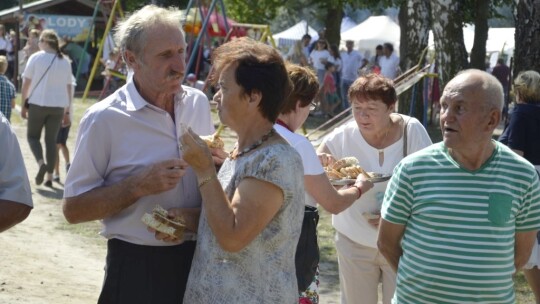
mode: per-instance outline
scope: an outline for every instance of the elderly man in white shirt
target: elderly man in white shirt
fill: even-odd
[[[350,40],[346,40],[346,51],[341,53],[342,65],[341,78],[342,78],[341,82],[342,102],[342,108],[345,109],[351,106],[350,105],[348,99],[348,92],[349,88],[353,82],[357,79],[358,75],[358,71],[362,64],[363,56],[357,51],[353,49],[354,45],[354,41]]]
[[[379,58],[379,64],[381,68],[381,75],[392,80],[394,80],[398,76],[399,72],[399,66],[400,60],[398,56],[394,53],[394,49],[392,43],[384,43],[383,48],[383,56]]]
[[[141,220],[143,214],[148,213],[158,204],[167,209],[183,210],[188,230],[196,231],[200,212],[201,198],[195,174],[182,158],[179,140],[185,125],[200,135],[208,135],[214,131],[207,97],[198,90],[181,85],[184,76],[186,43],[180,24],[181,15],[178,10],[160,8],[154,5],[147,5],[118,25],[115,35],[127,65],[133,71],[133,75],[124,86],[104,100],[90,107],[81,120],[74,158],[66,179],[64,198],[64,215],[71,224],[101,219],[103,226],[101,234],[108,239],[108,247],[105,278],[98,303],[182,303],[195,246],[194,238],[185,239],[170,243],[157,238]]]

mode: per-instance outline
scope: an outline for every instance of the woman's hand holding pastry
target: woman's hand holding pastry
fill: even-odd
[[[198,176],[206,176],[214,172],[215,172],[214,160],[211,152],[206,143],[195,133],[190,129],[180,137],[182,156],[185,161],[190,165]]]
[[[319,153],[318,156],[322,166],[325,167],[327,167],[333,164],[336,160],[331,154],[323,153]]]

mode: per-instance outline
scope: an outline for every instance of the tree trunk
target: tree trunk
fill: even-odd
[[[470,56],[470,67],[482,70],[486,70],[486,42],[488,38],[488,22],[490,6],[490,0],[477,0],[475,10],[475,32],[473,48],[472,48]]]
[[[540,71],[540,0],[516,0],[517,6],[515,12],[515,39],[514,62],[513,74],[516,75],[521,71],[530,70]]]
[[[341,23],[343,16],[343,8],[337,5],[328,7],[325,23],[326,29],[326,38],[330,44],[335,44],[339,46],[340,40],[340,31]]]
[[[461,70],[468,67],[467,54],[464,43],[462,24],[462,16],[459,12],[463,12],[462,1],[456,0],[439,0],[435,1],[431,1],[432,16],[438,16],[433,21],[433,31],[437,63],[439,67],[439,79],[441,88]]]
[[[426,62],[420,58],[428,44],[428,39],[431,20],[430,13],[430,7],[429,0],[408,0],[401,5],[398,17],[401,29],[400,48],[400,66],[403,73],[420,62],[421,66]],[[421,121],[423,116],[423,101],[422,94],[423,88],[422,81],[417,83],[414,96],[414,102],[413,113],[409,113],[413,99],[413,89],[408,90],[400,95],[400,100],[399,113],[412,114]]]

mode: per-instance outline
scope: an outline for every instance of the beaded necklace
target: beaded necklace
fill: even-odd
[[[239,152],[237,152],[237,146],[235,146],[233,150],[229,153],[229,157],[234,160],[255,149],[262,145],[262,144],[275,134],[275,131],[273,127],[269,132],[262,136],[263,137],[250,146],[246,148]]]

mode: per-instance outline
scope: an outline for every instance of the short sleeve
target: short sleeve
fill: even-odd
[[[381,210],[381,214],[382,218],[390,222],[397,224],[405,225],[412,213],[413,197],[413,188],[410,179],[407,174],[406,169],[402,161],[395,168],[391,179],[388,185],[385,193]]]
[[[0,113],[0,147],[2,147],[2,157],[0,157],[0,199],[7,200],[23,204],[28,206],[33,207],[32,195],[27,173],[26,169],[20,148],[19,143],[15,134],[12,130],[6,118]]]
[[[300,179],[303,185],[302,175],[303,169],[302,162],[298,153],[289,145],[280,145],[268,146],[261,150],[248,165],[244,167],[243,177],[251,177],[271,183],[282,189],[284,196],[292,196],[291,191],[297,191],[296,185]]]
[[[523,199],[520,210],[516,217],[516,231],[523,231],[540,230],[540,184],[538,174],[533,174],[533,179],[528,188],[525,192],[526,194]]]
[[[408,149],[407,154],[411,154],[429,146],[432,144],[431,138],[422,124],[415,118],[411,117],[408,124],[407,131]]]

